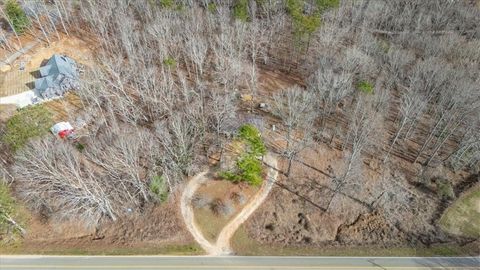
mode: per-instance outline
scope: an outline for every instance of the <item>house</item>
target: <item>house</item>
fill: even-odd
[[[40,68],[39,70],[41,77],[35,80],[35,90],[41,98],[46,99],[62,96],[68,91],[79,89],[79,82],[78,80],[79,76],[76,62],[67,56],[55,54],[48,61],[46,65]]]

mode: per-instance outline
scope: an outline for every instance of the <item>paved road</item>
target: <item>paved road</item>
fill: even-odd
[[[421,258],[409,257],[397,258],[353,257],[244,257],[226,256],[222,257],[196,256],[183,257],[157,256],[98,256],[94,257],[84,256],[0,256],[0,269],[4,270],[21,269],[90,269],[113,269],[209,269],[310,269],[331,269],[335,270],[364,269],[374,270],[389,269],[405,269],[409,270],[416,269],[480,269],[480,257],[444,258]]]

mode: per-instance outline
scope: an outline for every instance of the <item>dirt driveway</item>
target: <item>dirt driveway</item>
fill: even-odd
[[[195,223],[191,200],[196,191],[202,183],[208,180],[205,176],[209,172],[203,172],[193,177],[184,189],[181,200],[181,212],[188,230],[189,230],[196,241],[209,255],[229,255],[233,252],[230,246],[230,240],[242,223],[246,221],[265,200],[270,192],[278,176],[277,163],[277,158],[270,153],[268,153],[265,158],[264,161],[269,167],[266,180],[260,189],[238,214],[223,228],[218,237],[216,243],[209,242],[204,236],[202,232]]]

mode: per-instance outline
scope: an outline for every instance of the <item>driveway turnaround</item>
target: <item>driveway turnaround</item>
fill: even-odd
[[[189,230],[195,240],[208,254],[213,256],[234,254],[230,246],[230,240],[236,231],[245,220],[265,201],[275,182],[278,176],[277,161],[276,157],[270,153],[267,153],[263,162],[269,166],[267,177],[260,189],[257,193],[244,207],[221,231],[215,243],[211,243],[204,237],[202,231],[196,226],[191,201],[194,194],[201,184],[208,180],[206,177],[207,171],[198,174],[189,181],[182,194],[180,206],[182,215],[188,230]]]
[[[162,269],[250,269],[331,269],[336,270],[365,269],[377,270],[384,269],[420,269],[424,270],[431,269],[480,269],[480,259],[476,257],[434,257],[430,258],[410,257],[264,257],[214,256],[90,256],[6,256],[0,255],[0,269],[4,270],[21,269],[51,269],[55,270],[78,269]]]

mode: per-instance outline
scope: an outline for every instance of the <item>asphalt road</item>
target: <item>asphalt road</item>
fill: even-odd
[[[436,258],[394,257],[301,257],[248,257],[226,256],[222,257],[198,256],[179,256],[175,257],[169,256],[6,256],[0,255],[0,269],[4,270],[19,269],[51,269],[55,270],[62,269],[100,269],[104,270],[113,269],[230,269],[329,269],[337,270],[358,269],[369,269],[373,270],[386,269],[463,269],[480,269],[480,257]]]

